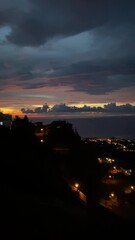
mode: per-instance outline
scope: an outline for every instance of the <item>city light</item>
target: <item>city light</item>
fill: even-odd
[[[113,191],[109,196],[109,198],[113,198],[115,195]]]
[[[79,185],[80,184],[76,183],[75,184],[76,191],[78,191]]]
[[[78,182],[77,184],[76,182],[75,187],[78,188],[79,186]]]

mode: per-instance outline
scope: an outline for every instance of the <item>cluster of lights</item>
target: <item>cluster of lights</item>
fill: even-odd
[[[128,186],[125,190],[125,193],[128,194],[133,193],[131,192],[135,191],[135,186],[133,185]]]
[[[132,175],[132,170],[130,169],[126,170],[124,170],[124,174],[126,175],[130,175],[128,176]]]
[[[110,163],[108,164],[115,162],[115,160],[110,158],[106,158],[107,163]]]
[[[104,162],[108,163],[106,164],[111,164],[115,162],[115,160],[107,157],[105,159],[103,158],[98,158],[98,162],[101,164]]]

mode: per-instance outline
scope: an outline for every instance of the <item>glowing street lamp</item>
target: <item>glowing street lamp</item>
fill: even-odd
[[[114,193],[111,193],[111,197],[114,197]]]
[[[112,193],[110,193],[109,197],[110,199],[115,197],[115,195],[113,191]]]
[[[75,184],[76,191],[78,191],[79,185],[80,184],[76,183]]]

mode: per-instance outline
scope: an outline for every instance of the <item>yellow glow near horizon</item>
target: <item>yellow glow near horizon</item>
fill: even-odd
[[[84,105],[92,107],[105,107],[103,106],[107,103],[78,103],[74,104],[67,104],[67,106],[74,106],[79,107],[79,108],[84,106]]]
[[[111,103],[112,102],[105,103],[107,102],[101,103],[91,103],[85,102],[87,103],[80,103],[70,104],[66,104],[67,106],[71,106],[71,107],[75,106],[80,108],[84,106],[85,105],[91,107],[100,107],[104,108],[104,105],[107,105]],[[116,105],[117,106],[125,105],[125,103],[123,103],[117,102]],[[135,103],[133,104],[132,102],[132,104],[134,107]]]
[[[21,111],[17,109],[13,108],[0,108],[0,112],[4,113],[5,114],[10,114],[14,116],[17,115],[23,115]]]
[[[98,103],[93,103],[84,102],[80,103],[71,103],[73,104],[69,103],[53,103],[55,104],[49,103],[51,104],[47,103],[50,108],[51,108],[55,105],[66,104],[66,106],[70,106],[83,107],[84,105],[92,107],[104,107],[104,105],[107,105],[111,103],[111,102]],[[33,109],[37,107],[42,107],[45,103],[41,104],[35,104],[28,107],[29,108]],[[116,106],[125,105],[125,103],[121,102],[116,102]],[[134,105],[135,105],[135,103],[128,103]],[[112,102],[113,103],[113,100]]]
[[[18,115],[19,116],[24,116],[24,113],[21,112],[21,110],[19,110],[19,107],[14,107],[10,106],[12,107],[2,107],[0,108],[0,112],[4,113],[5,114],[10,114],[14,116]],[[93,103],[83,102],[81,103],[74,103],[70,104],[66,103],[67,106],[72,107],[74,106],[80,108],[84,106],[85,105],[91,107],[100,107],[104,108],[104,105],[110,104],[108,103]],[[33,110],[38,107],[43,107],[43,106],[45,103],[41,104],[31,104],[33,105],[24,104],[24,108],[32,109]],[[53,103],[47,103],[50,109],[55,105],[60,105],[60,103],[56,103],[52,104]],[[118,102],[117,101],[116,106],[124,105],[126,104]],[[20,109],[22,108],[22,104],[21,103]],[[135,106],[135,104],[132,103],[133,106]],[[34,116],[36,116],[35,114]]]

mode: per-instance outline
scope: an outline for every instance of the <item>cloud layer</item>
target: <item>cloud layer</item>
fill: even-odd
[[[77,112],[84,113],[82,112],[89,113],[95,112],[99,113],[103,112],[104,113],[126,113],[135,114],[135,106],[128,104],[117,106],[116,103],[110,103],[106,105],[103,106],[105,107],[92,107],[85,105],[83,107],[69,106],[65,104],[61,103],[62,104],[57,104],[52,107],[50,107],[46,104],[41,107],[35,108],[34,110],[30,109],[25,109],[23,108],[21,109],[22,113],[30,114],[33,113],[33,114],[38,113],[43,113],[41,114],[50,113],[75,113]]]
[[[89,101],[97,95],[99,101],[103,102],[103,96],[111,96],[112,101],[117,102],[118,100],[115,93],[119,91],[121,95],[125,89],[128,93],[132,87],[131,97],[121,101],[126,102],[133,102],[135,90],[135,2],[124,0],[90,0],[71,0],[65,1],[61,0],[57,0],[57,5],[55,0],[11,0],[0,0],[0,90],[2,93],[2,97],[6,100],[7,95],[4,95],[5,90],[17,86],[24,92],[37,90],[39,95],[42,88],[52,89],[62,87],[66,97],[71,92],[74,101],[78,100],[81,93],[83,93],[84,99],[89,97]],[[53,98],[59,105],[59,100],[53,92]],[[76,94],[78,94],[78,98],[75,98]]]

